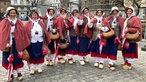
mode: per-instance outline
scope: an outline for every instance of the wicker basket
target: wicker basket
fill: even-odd
[[[59,38],[59,32],[57,30],[55,33],[49,32],[50,39],[55,40]]]
[[[9,52],[10,51],[10,47],[6,47],[4,51],[2,52]]]
[[[112,37],[114,34],[114,30],[110,28],[110,31],[106,32],[102,32],[103,38],[107,39]]]
[[[23,55],[22,59],[25,60],[29,60],[30,58],[28,51],[26,49],[23,51]]]
[[[122,44],[119,44],[118,46],[118,50],[122,50]]]
[[[69,43],[65,42],[67,43],[59,44],[59,48],[62,49],[66,49],[69,45]]]
[[[128,32],[126,35],[126,39],[133,41],[138,41],[139,39],[139,31],[137,29],[136,33],[132,33],[132,34]]]

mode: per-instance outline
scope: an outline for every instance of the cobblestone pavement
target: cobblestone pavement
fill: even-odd
[[[141,47],[145,44],[146,44],[146,42],[142,41],[139,44],[139,59],[135,60],[135,61],[133,64],[133,68],[130,70],[125,70],[121,68],[121,64],[123,63],[123,59],[122,58],[120,50],[118,53],[118,59],[116,63],[116,71],[112,71],[106,66],[108,65],[107,62],[108,61],[107,59],[104,65],[104,69],[99,69],[93,66],[94,64],[93,57],[92,59],[89,55],[88,57],[90,61],[90,63],[88,63],[84,66],[81,66],[78,61],[78,57],[77,56],[74,58],[76,63],[72,64],[74,65],[69,65],[68,63],[62,64],[58,64],[54,66],[47,66],[43,65],[43,69],[44,69],[43,73],[39,74],[31,75],[30,76],[28,68],[25,61],[24,60],[25,64],[24,68],[23,73],[24,78],[22,82],[146,82],[146,53],[145,51],[141,51]],[[7,77],[7,73],[5,69],[0,65],[0,82],[6,82]],[[15,77],[14,82],[19,82]],[[0,64],[2,60],[1,56],[3,55],[0,55]],[[16,75],[15,76],[16,78]]]

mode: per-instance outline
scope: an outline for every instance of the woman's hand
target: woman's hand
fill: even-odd
[[[96,20],[93,18],[89,21],[92,23]]]
[[[99,29],[97,30],[101,31],[101,28],[103,27],[96,28]]]
[[[9,43],[7,43],[6,47],[11,47],[11,44]]]
[[[65,19],[69,18],[68,17],[66,13],[63,17]]]
[[[61,40],[64,40],[64,38],[65,37],[61,36]]]

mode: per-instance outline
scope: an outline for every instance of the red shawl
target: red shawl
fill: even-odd
[[[45,20],[49,19],[48,18],[47,15],[43,15],[45,16],[40,16],[40,19]],[[55,22],[55,17],[52,18],[53,22]]]
[[[140,34],[140,41],[142,38],[142,25],[140,19],[136,16],[131,17],[128,21],[128,26],[129,24],[128,29],[128,31],[132,32],[136,32],[137,28],[139,30]]]
[[[45,43],[47,46],[50,42],[51,41],[48,33],[45,27],[45,24],[41,21],[39,21],[39,23],[43,30],[45,37]],[[33,28],[33,24],[32,21],[28,21],[25,25],[25,29],[27,33],[27,36],[29,37],[29,41],[30,43],[31,33],[31,29]]]
[[[71,17],[67,19],[69,27],[70,28],[72,28],[74,23],[74,19],[75,18]]]
[[[75,28],[73,27],[74,23],[74,19],[75,18],[71,17],[67,19],[69,28]],[[77,24],[76,23],[75,31],[77,31],[77,29],[79,25]]]
[[[29,44],[29,40],[27,36],[26,35],[24,27],[22,22],[18,19],[16,23],[15,28],[14,34],[16,46],[17,51],[21,51],[25,49]],[[2,20],[0,24],[0,50],[4,51],[5,47],[6,49],[6,44],[8,43],[10,34],[10,30],[11,26],[9,25],[11,25],[10,21],[6,18]]]
[[[56,27],[59,31],[60,36],[64,35],[63,34],[62,32],[64,28],[65,30],[66,28],[64,21],[64,18],[60,16],[58,16],[55,21],[55,25]]]
[[[86,24],[84,30],[83,34],[89,38],[92,38],[92,28],[90,28],[89,29],[88,24]],[[86,18],[83,14],[80,18],[82,19]],[[90,14],[90,18],[94,17],[92,16],[94,15]],[[78,31],[78,28],[75,29]]]

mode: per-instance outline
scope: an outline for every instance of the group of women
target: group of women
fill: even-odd
[[[86,7],[82,9],[81,14],[76,9],[71,12],[72,16],[70,17],[67,16],[67,11],[61,7],[60,11],[60,15],[56,17],[55,14],[55,10],[52,8],[47,8],[47,12],[45,16],[39,16],[38,12],[34,10],[29,15],[30,19],[24,26],[22,21],[17,18],[18,11],[13,7],[7,7],[6,17],[0,22],[0,50],[3,51],[2,55],[2,66],[8,70],[8,81],[10,81],[14,78],[13,71],[16,70],[18,74],[17,76],[18,80],[23,80],[22,74],[21,74],[24,64],[22,60],[24,50],[28,51],[30,57],[27,61],[30,69],[30,74],[33,75],[36,71],[41,74],[42,70],[42,65],[45,61],[46,65],[52,65],[57,61],[62,64],[66,62],[65,56],[66,56],[69,64],[74,64],[73,56],[78,54],[79,58],[80,65],[85,65],[86,62],[89,62],[86,56],[91,53],[91,57],[93,57],[95,61],[94,66],[103,69],[104,67],[104,63],[105,59],[109,58],[108,66],[110,70],[115,70],[115,62],[117,59],[117,51],[120,46],[123,55],[124,63],[122,66],[123,69],[131,69],[134,59],[138,57],[138,46],[136,42],[141,40],[142,30],[142,26],[139,18],[135,15],[133,7],[125,7],[126,13],[126,18],[119,16],[120,11],[119,11],[118,7],[112,7],[109,17],[104,17],[104,12],[102,9],[98,9],[94,15],[89,12],[89,8]],[[138,33],[138,39],[132,40],[127,38],[127,34],[135,34]],[[62,45],[66,45],[63,49]],[[51,37],[52,34],[55,37]],[[49,48],[49,53],[48,51]]]

